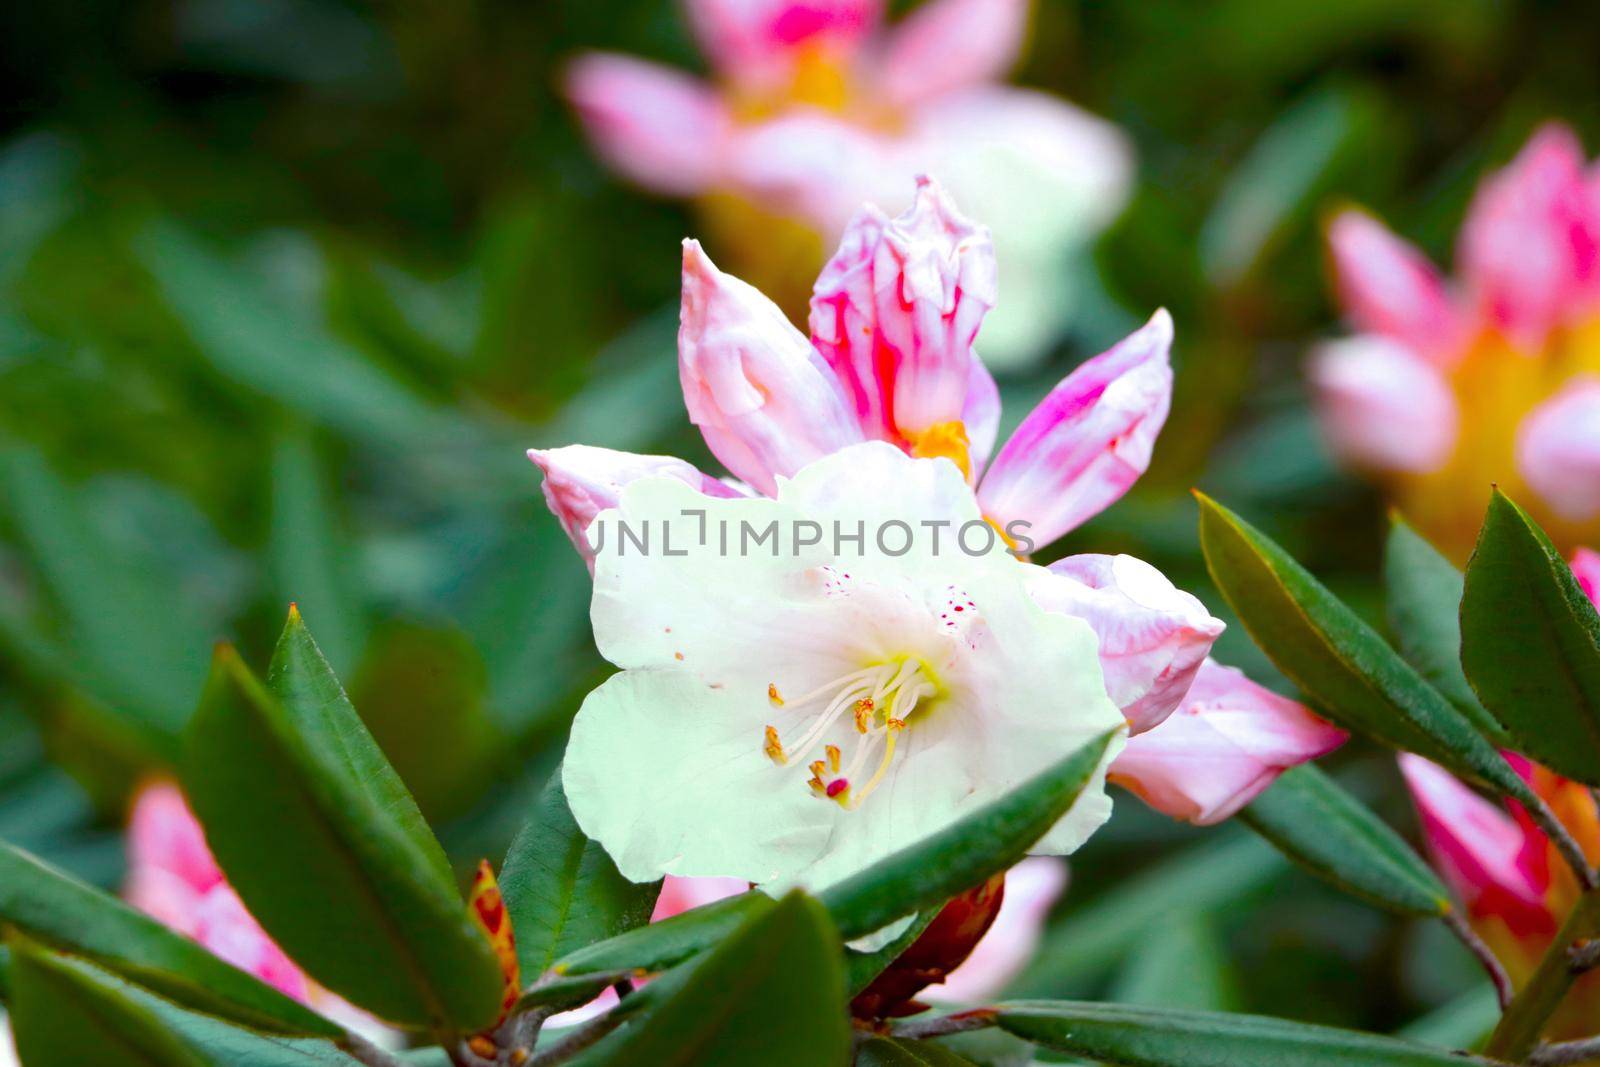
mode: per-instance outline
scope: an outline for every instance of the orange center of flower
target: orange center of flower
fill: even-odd
[[[1525,352],[1495,330],[1482,332],[1448,376],[1460,410],[1456,447],[1443,467],[1425,474],[1396,476],[1394,490],[1402,512],[1445,552],[1461,562],[1471,552],[1492,485],[1497,485],[1532,513],[1563,549],[1600,540],[1600,520],[1574,524],[1552,513],[1521,479],[1516,469],[1517,434],[1528,414],[1580,373],[1600,373],[1600,317],[1552,334],[1541,352]]]
[[[964,423],[958,419],[935,424],[924,431],[908,436],[911,455],[918,458],[946,458],[954,462],[967,480],[971,480],[970,440]]]

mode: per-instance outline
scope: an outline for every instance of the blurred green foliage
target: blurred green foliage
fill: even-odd
[[[299,603],[364,716],[461,866],[504,849],[553,763],[577,700],[604,672],[587,636],[587,574],[542,504],[524,447],[580,442],[704,457],[675,396],[677,241],[692,225],[682,207],[636,195],[594,162],[553,89],[565,56],[608,47],[696,68],[700,60],[667,0],[413,0],[80,0],[0,9],[0,537],[0,834],[105,885],[118,879],[117,821],[131,783],[163,769],[198,697],[212,641],[226,637],[261,661],[291,599]],[[1179,396],[1153,470],[1136,492],[1062,547],[1141,554],[1218,607],[1199,558],[1189,486],[1197,484],[1243,511],[1376,622],[1382,517],[1371,495],[1335,472],[1317,440],[1298,373],[1307,342],[1332,328],[1318,222],[1339,201],[1362,201],[1444,261],[1475,179],[1546,117],[1563,117],[1600,144],[1600,24],[1587,4],[1501,0],[1349,0],[1341,4],[1040,1],[1021,81],[1057,90],[1128,129],[1141,159],[1133,205],[1099,245],[1079,324],[1046,368],[1003,385],[1011,425],[1063,371],[1162,304],[1178,319]],[[1425,1026],[1468,1028],[1482,1015],[1476,977],[1432,927],[1398,922],[1336,896],[1229,831],[1193,832],[1129,804],[1082,855],[1045,955],[1021,982],[1029,992],[1235,1008],[1388,1029],[1440,1007]],[[1387,756],[1353,746],[1339,769],[1344,782],[1404,826],[1405,804]],[[1218,654],[1268,681],[1274,673],[1235,626]]]

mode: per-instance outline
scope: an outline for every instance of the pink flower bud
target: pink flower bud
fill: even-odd
[[[1073,371],[1031,412],[1000,452],[978,488],[983,511],[1004,528],[1016,521],[1030,524],[1026,534],[1037,545],[1046,545],[1118,500],[1148,467],[1157,436],[1166,418],[1171,400],[1172,376],[1169,358],[1173,332],[1171,317],[1162,309],[1144,327]]]
[[[1386,336],[1435,363],[1448,363],[1458,355],[1464,329],[1439,272],[1420,251],[1391,233],[1382,223],[1363,212],[1350,209],[1338,215],[1329,226],[1328,236],[1341,302],[1356,329]]]
[[[224,883],[213,888],[199,903],[195,917],[194,939],[222,960],[254,976],[288,996],[304,1003],[310,1000],[310,988],[306,976],[269,937],[249,912],[231,887]]]
[[[1195,597],[1176,588],[1159,570],[1133,557],[1086,554],[1068,557],[1052,564],[1031,590],[1035,599],[1048,610],[1086,619],[1099,637],[1101,663],[1108,693],[1127,719],[1133,735],[1158,727],[1180,704],[1225,624],[1211,616]]]
[[[1113,764],[1108,778],[1130,789],[1161,813],[1206,826],[1227,819],[1265,790],[1283,771],[1326,754],[1344,742],[1348,736],[1296,702],[1280,696],[1250,681],[1240,672],[1207,659],[1179,709],[1156,728],[1132,738]]]
[[[1579,548],[1575,553],[1571,562],[1573,572],[1585,594],[1600,608],[1600,554],[1588,548]]]
[[[564,88],[600,154],[616,169],[641,186],[668,195],[697,195],[717,181],[723,169],[723,151],[732,125],[723,103],[711,88],[682,73],[650,63],[616,55],[598,54],[577,59],[567,71]]]
[[[149,883],[153,889],[158,882],[170,880],[197,894],[203,894],[222,882],[224,878],[208,847],[202,830],[178,788],[169,782],[155,782],[141,789],[133,801],[128,824],[127,856],[131,890],[146,873],[159,875]]]
[[[911,210],[890,221],[873,207],[859,213],[849,226],[838,251],[818,279],[812,298],[811,327],[815,344],[846,385],[867,433],[898,443],[918,444],[930,430],[961,423],[972,376],[973,345],[978,329],[996,297],[996,267],[989,231],[963,218],[935,182],[922,177]]]
[[[878,88],[895,106],[906,106],[970,86],[1002,79],[1016,59],[1023,43],[1029,7],[1029,0],[930,0],[914,10],[891,32],[881,61]]]
[[[1324,344],[1314,358],[1310,370],[1323,430],[1331,449],[1344,461],[1367,468],[1422,473],[1438,469],[1449,459],[1457,439],[1458,411],[1455,396],[1439,370],[1396,342],[1373,333]]]
[[[703,48],[719,71],[733,80],[748,85],[768,85],[785,76],[796,53],[807,48],[839,53],[848,53],[876,28],[882,13],[882,0],[685,0],[691,25]]]
[[[682,307],[679,341],[680,376],[690,420],[700,428],[712,452],[731,472],[765,494],[774,494],[777,476],[786,476],[815,459],[863,439],[861,428],[833,372],[804,336],[789,323],[780,309],[753,287],[716,269],[695,240],[684,243]]]
[[[740,496],[737,490],[702,472],[687,462],[673,457],[638,454],[590,446],[574,445],[548,450],[529,450],[528,456],[545,474],[543,490],[547,504],[579,551],[588,559],[590,554],[586,536],[589,526],[600,512],[617,505],[619,494],[626,485],[640,478],[655,476],[671,477],[690,485],[709,496],[726,498]]]
[[[1519,427],[1516,448],[1516,461],[1519,474],[1557,516],[1572,522],[1585,522],[1600,514],[1600,376],[1589,374],[1571,379],[1556,395],[1534,409]]]

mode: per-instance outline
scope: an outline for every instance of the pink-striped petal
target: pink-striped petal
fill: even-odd
[[[1545,904],[1548,885],[1531,871],[1524,859],[1528,844],[1524,831],[1510,815],[1478,795],[1442,768],[1415,754],[1399,755],[1400,767],[1418,809],[1426,842],[1438,868],[1466,904],[1472,916],[1495,916],[1505,920],[1516,934],[1554,933],[1555,923]]]
[[[1382,223],[1358,209],[1341,212],[1328,227],[1328,239],[1341,301],[1350,320],[1358,330],[1391,337],[1410,350],[1438,364],[1447,365],[1459,357],[1463,334],[1462,322],[1439,272],[1419,250],[1391,233]]]
[[[833,371],[804,336],[791,325],[777,306],[751,286],[718,270],[693,239],[684,242],[682,306],[679,340],[680,378],[690,419],[699,427],[710,449],[731,472],[767,496],[775,491],[777,477],[790,475],[813,460],[864,439],[860,425]]]
[[[993,451],[997,439],[1002,408],[998,386],[981,359],[973,358],[971,365],[971,373],[962,418],[968,433],[972,472],[975,478],[980,475]]]
[[[877,27],[883,8],[882,0],[685,0],[690,23],[707,56],[723,75],[748,87],[777,87],[801,50],[820,50],[844,57]]]
[[[1590,374],[1571,379],[1559,392],[1526,416],[1517,433],[1516,458],[1519,474],[1555,513],[1568,521],[1583,522],[1600,515],[1600,376]]]
[[[301,1002],[309,1001],[310,991],[306,977],[261,928],[230,886],[224,884],[213,888],[200,903],[193,938],[216,956]]]
[[[880,64],[876,86],[894,106],[907,106],[966,87],[1003,78],[1017,58],[1023,44],[1030,0],[931,0],[910,13],[889,35]]]
[[[1228,818],[1266,789],[1283,771],[1323,755],[1341,745],[1348,736],[1296,702],[1280,696],[1250,681],[1240,672],[1207,659],[1179,709],[1156,728],[1131,739],[1113,764],[1108,778],[1132,790],[1159,812],[1196,824],[1209,825]]]
[[[1001,450],[979,486],[979,500],[985,512],[1005,529],[1014,523],[1028,523],[1027,535],[1038,547],[1049,543],[1121,498],[1148,466],[1155,441],[1170,408],[1172,373],[1169,358],[1173,332],[1171,317],[1160,309],[1146,325],[1109,350],[1083,364],[1058,385],[1025,420]]]
[[[989,929],[972,952],[940,985],[929,988],[917,998],[933,1003],[980,1004],[999,997],[1034,956],[1050,912],[1068,884],[1067,866],[1057,857],[1041,856],[1027,858],[1007,871],[1001,907]]]
[[[1460,254],[1463,274],[1483,315],[1530,352],[1542,346],[1548,331],[1593,308],[1600,279],[1600,211],[1587,184],[1582,146],[1569,128],[1555,123],[1538,131],[1509,166],[1485,182],[1479,190],[1462,231]]]
[[[548,507],[559,520],[576,548],[592,566],[592,552],[586,533],[597,514],[616,505],[623,486],[641,478],[656,476],[672,477],[694,487],[711,497],[732,498],[743,494],[679,458],[638,454],[590,446],[574,445],[547,450],[529,450],[528,456],[544,473],[543,493]]]
[[[839,250],[820,275],[812,297],[811,326],[814,343],[845,384],[866,432],[872,437],[915,444],[928,430],[961,422],[973,373],[973,343],[983,319],[996,300],[996,266],[989,231],[963,217],[935,182],[919,177],[913,207],[892,221],[870,207],[858,215],[847,230]]]
[[[1451,457],[1458,435],[1458,408],[1448,382],[1437,368],[1389,338],[1368,334],[1323,344],[1313,358],[1309,373],[1325,438],[1333,451],[1344,461],[1367,468],[1422,473],[1438,469]]]
[[[161,781],[149,784],[140,790],[133,801],[128,824],[127,855],[130,884],[136,884],[146,872],[155,872],[184,886],[196,894],[203,894],[223,881],[223,874],[211,854],[202,830],[179,789],[170,782]]]
[[[709,86],[670,68],[618,55],[596,54],[577,59],[567,71],[563,86],[597,151],[613,167],[643,187],[666,195],[685,196],[704,192],[722,179],[726,144],[733,125],[719,97]]]
[[[1131,556],[1083,554],[1064,558],[1037,575],[1031,590],[1034,599],[1049,611],[1086,619],[1099,637],[1099,654],[1108,694],[1122,711],[1135,735],[1156,727],[1168,717],[1184,699],[1224,624],[1209,614],[1197,598],[1175,587],[1159,570]]]

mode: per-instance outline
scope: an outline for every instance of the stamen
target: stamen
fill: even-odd
[[[778,689],[775,683],[769,683],[767,693],[769,701],[777,706],[783,706],[785,702]]]
[[[765,728],[763,749],[766,755],[776,764],[781,766],[787,763],[787,758],[776,727],[768,724]]]
[[[854,715],[855,727],[858,733],[867,733],[871,717],[875,705],[871,697],[859,699],[855,706]]]
[[[891,725],[887,730],[887,744],[882,758],[877,769],[866,785],[855,797],[850,805],[851,810],[858,808],[872,792],[874,792],[888,771],[894,755],[899,728]]]
[[[837,745],[829,744],[825,749],[829,767],[833,773],[837,774],[840,768],[841,755],[841,751]]]

